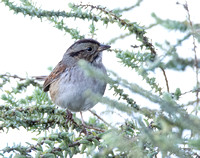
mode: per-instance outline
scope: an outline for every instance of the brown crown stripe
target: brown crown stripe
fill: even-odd
[[[72,48],[74,45],[81,43],[91,43],[99,45],[101,44],[97,41],[92,39],[82,39],[80,40],[79,40],[69,47],[68,49]]]

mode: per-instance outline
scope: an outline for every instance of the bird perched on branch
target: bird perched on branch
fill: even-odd
[[[81,59],[86,61],[92,65],[96,69],[101,71],[106,75],[106,70],[102,62],[102,51],[106,50],[110,48],[110,46],[101,44],[95,40],[91,39],[83,39],[79,40],[69,47],[61,60],[45,80],[43,87],[44,92],[49,91],[52,101],[57,105],[63,108],[65,108],[73,112],[80,112],[83,125],[85,125],[83,119],[82,112],[90,109],[98,103],[93,101],[87,96],[83,93],[88,90],[96,94],[103,95],[106,87],[106,83],[96,78],[90,77],[85,74],[84,70],[80,67],[78,63]]]

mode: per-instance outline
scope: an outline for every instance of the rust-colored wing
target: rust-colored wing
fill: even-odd
[[[44,92],[47,92],[49,89],[50,85],[60,77],[60,76],[65,70],[67,66],[60,63],[62,62],[60,61],[50,74],[45,80],[44,85],[43,83],[43,88]]]

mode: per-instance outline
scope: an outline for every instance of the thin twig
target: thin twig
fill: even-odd
[[[82,124],[85,128],[89,129],[93,129],[97,131],[104,132],[105,132],[105,130],[92,126],[90,126],[86,125],[83,119],[82,112],[80,112]]]
[[[11,75],[7,73],[4,74],[0,74],[0,76],[5,77],[14,78],[15,79],[19,79],[20,81],[25,80],[28,78],[21,77],[17,75]],[[42,81],[46,79],[47,76],[30,76],[30,78],[31,78]]]
[[[84,127],[88,129],[92,129],[100,132],[105,132],[105,130],[103,129],[92,126],[83,125]]]
[[[185,92],[184,92],[180,95],[186,95],[186,94],[195,92],[197,91],[190,90]]]
[[[189,93],[193,93],[196,92],[194,93],[200,92],[200,88],[194,90],[190,90],[182,93],[181,95],[184,95]]]
[[[94,112],[91,110],[89,110],[90,112],[103,122],[109,126],[112,126],[108,123],[102,118]]]
[[[196,84],[197,88],[199,88],[199,84],[198,71],[199,71],[198,66],[198,61],[196,47],[197,47],[195,41],[195,36],[194,38],[195,31],[192,23],[190,14],[188,6],[187,1],[186,2],[183,6],[184,8],[187,12],[188,16],[188,20],[191,28],[193,40],[193,44],[194,48],[193,47],[194,54],[194,58],[195,62],[194,65],[196,69]],[[198,109],[199,101],[199,91],[197,91],[196,94],[197,101],[196,102],[196,108],[195,106],[196,111],[195,114],[197,115],[198,110],[196,109]]]
[[[18,79],[21,81],[22,80],[26,80],[26,78],[20,77],[16,75],[11,75],[7,73],[3,74],[0,74],[1,77],[7,77],[11,78]]]
[[[168,94],[170,91],[169,90],[169,86],[167,76],[165,70],[161,67],[159,68],[162,70],[165,80],[167,88]]]
[[[33,78],[37,80],[43,81],[49,76],[30,76]]]

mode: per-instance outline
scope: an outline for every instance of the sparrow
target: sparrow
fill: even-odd
[[[90,64],[94,69],[99,70],[106,74],[106,69],[102,62],[102,52],[110,48],[110,46],[108,45],[101,44],[97,41],[93,39],[81,39],[76,42],[69,47],[63,56],[62,60],[61,60],[46,79],[43,85],[43,91],[48,92],[49,90],[52,101],[57,105],[73,112],[80,112],[82,121],[83,125],[84,124],[82,112],[90,109],[96,105],[97,101],[92,100],[89,96],[85,95],[85,92],[89,90],[93,93],[103,96],[106,88],[106,82],[96,78],[86,75],[84,70],[78,64],[80,60],[84,60]]]

